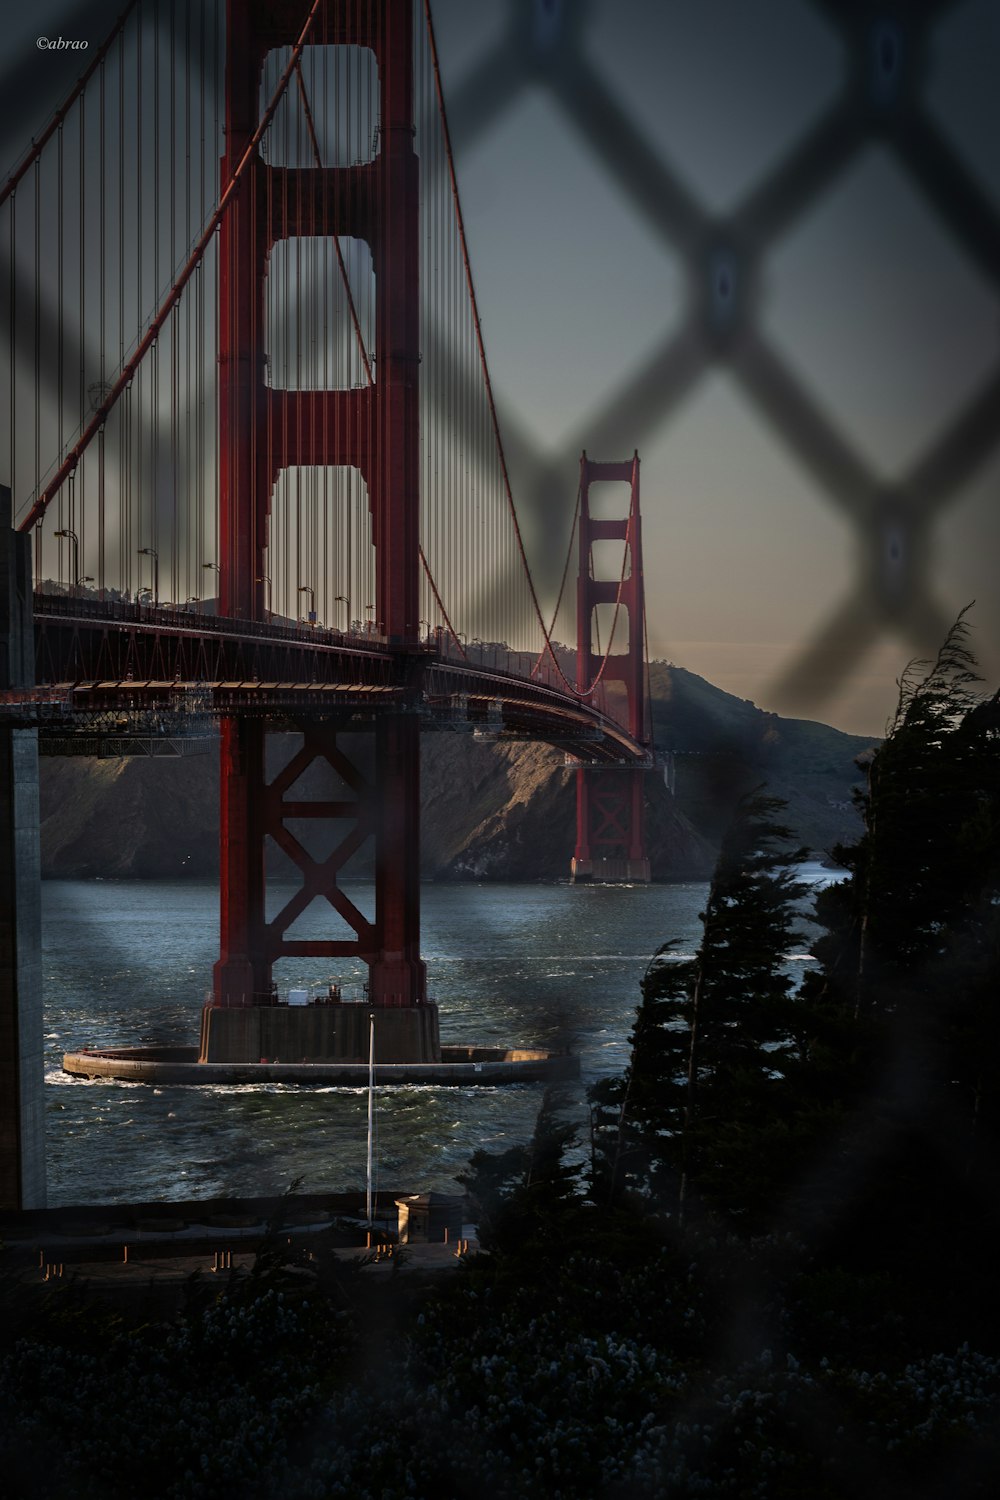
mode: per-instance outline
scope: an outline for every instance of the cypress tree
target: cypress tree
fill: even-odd
[[[652,1208],[685,1217],[695,1202],[739,1214],[757,1211],[770,1171],[756,1149],[760,1131],[767,1129],[778,1105],[782,1080],[795,1055],[793,984],[786,971],[786,956],[796,940],[794,902],[804,891],[791,869],[806,852],[788,847],[789,831],[777,818],[783,803],[758,791],[742,801],[724,838],[703,914],[703,937],[694,959],[677,960],[672,942],[659,950],[644,977],[628,1069],[623,1080],[594,1092],[598,1112],[597,1191],[606,1190],[612,1199],[628,1191],[642,1195]]]
[[[977,1236],[956,1234],[956,1220],[994,1229],[1000,1116],[1000,698],[977,697],[978,678],[963,610],[932,663],[911,663],[900,680],[899,701],[885,740],[870,758],[861,806],[865,832],[854,849],[837,851],[852,873],[850,880],[823,893],[816,912],[828,931],[813,949],[823,967],[806,981],[804,998],[832,1029],[856,1015],[854,1056],[840,1052],[841,1073],[829,1068],[825,1077],[850,1105],[851,1121],[843,1135],[855,1162],[837,1188],[843,1202],[843,1240],[894,1261],[906,1241],[907,1255],[971,1255]]]
[[[509,1251],[528,1248],[566,1235],[581,1208],[580,1167],[566,1157],[578,1141],[576,1126],[563,1118],[564,1090],[550,1085],[543,1096],[531,1141],[495,1154],[480,1149],[471,1156],[468,1170],[456,1178],[470,1196],[483,1248]]]

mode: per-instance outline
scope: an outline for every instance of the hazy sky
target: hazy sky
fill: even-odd
[[[611,459],[640,449],[651,648],[766,707],[824,718],[844,728],[878,733],[895,698],[894,678],[908,658],[934,649],[941,626],[974,597],[975,646],[993,687],[1000,683],[1000,591],[996,589],[1000,447],[957,439],[960,460],[971,470],[943,499],[920,484],[928,514],[926,581],[905,621],[883,629],[893,595],[893,549],[905,535],[909,480],[967,407],[993,380],[992,433],[1000,440],[1000,155],[1000,7],[988,0],[941,7],[921,66],[916,37],[890,17],[933,7],[830,5],[856,32],[847,40],[818,7],[796,0],[615,0],[530,6],[439,0],[436,9],[486,338],[519,478],[526,483],[538,455],[554,459],[570,495],[578,449]],[[834,170],[810,171],[744,279],[746,317],[867,482],[828,489],[814,463],[795,450],[796,415],[761,399],[753,365],[741,380],[726,351],[673,392],[668,351],[741,214],[765,195],[783,162],[838,108],[859,70],[871,94],[832,134],[856,132]],[[878,134],[912,86],[934,139],[954,155],[984,211],[979,260],[956,240],[914,175]],[[811,696],[780,680],[840,611],[841,621],[851,667],[835,682],[817,655]],[[659,206],[674,188],[701,212],[705,240],[688,245]],[[588,119],[614,123],[614,108],[623,117],[607,148],[587,138]],[[875,556],[891,570],[875,584],[869,571]],[[732,257],[737,288],[746,263]]]
[[[1000,5],[988,0],[936,6],[765,0],[437,0],[434,7],[487,348],[503,415],[515,483],[540,571],[566,547],[582,446],[597,458],[641,457],[650,649],[767,708],[818,718],[858,732],[880,733],[895,697],[894,679],[909,657],[933,651],[944,625],[973,597],[974,644],[991,687],[1000,682],[1000,293]],[[119,5],[46,3],[7,23],[3,166],[17,154],[82,64],[35,48],[37,34],[87,37],[95,49]],[[938,11],[922,36],[908,17]]]

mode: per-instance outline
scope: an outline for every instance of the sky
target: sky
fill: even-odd
[[[896,698],[895,680],[909,659],[932,654],[949,622],[972,599],[972,641],[988,686],[1000,686],[1000,592],[994,582],[1000,537],[1000,303],[1000,7],[991,0],[883,6],[801,0],[436,0],[434,11],[475,279],[515,492],[538,573],[556,587],[573,510],[581,448],[600,460],[640,456],[650,650],[769,710],[827,721],[851,732],[881,734]],[[80,69],[79,58],[36,48],[38,35],[86,38],[96,49],[119,4],[44,1],[7,22],[3,167],[15,158]]]

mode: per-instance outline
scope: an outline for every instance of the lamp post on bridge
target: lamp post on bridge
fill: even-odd
[[[73,596],[79,583],[79,540],[77,534],[71,529],[64,528],[54,531],[54,537],[70,540],[73,545],[73,563],[71,576],[78,581],[69,591]]]
[[[302,584],[298,586],[298,592],[302,593],[304,592],[309,594],[309,604],[308,621],[311,626],[315,626],[317,618],[315,606],[315,590],[313,586],[306,584]]]
[[[153,561],[153,573],[152,602],[154,606],[158,604],[159,599],[158,576],[159,572],[158,553],[156,549],[150,547],[138,548],[138,555],[151,557]]]
[[[262,583],[266,585],[266,612],[269,619],[273,617],[272,598],[272,581],[269,575],[262,575],[255,580],[258,584]]]
[[[221,565],[217,562],[207,561],[202,564],[203,570],[213,570],[219,575],[220,581],[216,593],[216,615],[219,615],[219,595],[221,588]]]
[[[349,633],[351,620],[350,609],[350,600],[348,596],[340,595],[334,596],[335,602],[343,602],[345,605],[345,634]]]

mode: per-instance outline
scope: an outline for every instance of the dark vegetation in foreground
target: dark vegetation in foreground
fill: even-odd
[[[837,853],[851,877],[818,897],[818,963],[797,995],[782,972],[802,904],[777,802],[761,794],[743,801],[726,836],[704,913],[704,938],[693,960],[661,947],[644,977],[627,1073],[594,1091],[590,1142],[576,1143],[555,1095],[547,1095],[530,1145],[473,1157],[465,1182],[478,1202],[484,1255],[433,1282],[409,1272],[378,1281],[323,1254],[307,1273],[272,1247],[221,1295],[193,1282],[183,1312],[169,1323],[126,1323],[70,1286],[60,1290],[8,1340],[0,1376],[4,1471],[13,1493],[43,1496],[550,1497],[919,1497],[994,1495],[1000,1464],[1000,1308],[996,1286],[1000,1081],[1000,699],[978,699],[961,621],[929,671],[907,673],[892,731],[869,765],[861,842]]]

